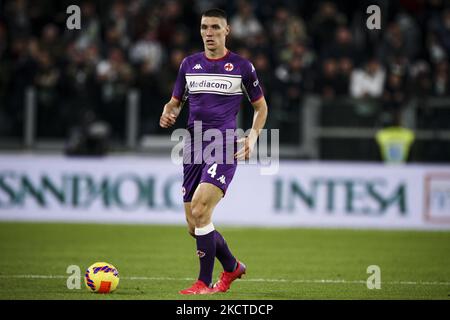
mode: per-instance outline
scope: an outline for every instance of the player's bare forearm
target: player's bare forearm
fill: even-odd
[[[254,114],[252,127],[250,133],[248,137],[251,143],[255,143],[261,131],[264,127],[267,118],[268,110],[267,104],[265,99],[263,96],[262,98],[258,100],[252,104],[254,108]]]
[[[268,110],[267,104],[265,99],[263,96],[262,98],[253,103],[252,104],[254,108],[254,113],[253,122],[251,130],[249,134],[246,138],[238,140],[239,142],[243,142],[244,146],[235,154],[235,158],[240,160],[244,160],[249,159],[257,140],[259,135],[265,124],[267,118]]]
[[[169,102],[165,104],[162,114],[160,118],[160,126],[164,128],[168,128],[175,124],[177,118],[181,110],[181,105],[180,101],[172,97]]]

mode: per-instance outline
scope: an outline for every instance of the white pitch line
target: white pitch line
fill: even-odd
[[[305,283],[328,284],[366,284],[367,281],[363,280],[326,279],[288,279],[276,279],[248,278],[243,280],[246,282],[252,282],[295,283]],[[426,281],[386,281],[381,284],[397,285],[412,285],[419,286],[423,285],[436,286],[450,286],[450,282]],[[162,281],[194,281],[197,279],[191,278],[183,278],[161,277],[129,276],[131,277],[121,277],[121,279],[130,280]],[[28,279],[66,279],[69,275],[66,276],[62,275],[33,275],[0,275],[0,279],[11,279],[15,278]]]

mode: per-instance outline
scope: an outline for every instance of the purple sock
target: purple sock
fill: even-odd
[[[216,253],[216,243],[214,235],[216,234],[212,231],[207,234],[203,235],[196,235],[197,253],[199,257],[200,263],[200,271],[198,279],[203,281],[206,285],[210,286],[212,282],[212,277],[215,259]]]
[[[226,242],[222,235],[216,230],[214,231],[216,246],[216,256],[221,263],[223,267],[223,269],[227,272],[231,272],[235,270],[237,261],[230,251]]]

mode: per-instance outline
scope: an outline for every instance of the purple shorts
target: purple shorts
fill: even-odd
[[[235,141],[227,144],[229,149],[227,154],[226,148],[221,146],[215,150],[219,150],[223,157],[216,157],[214,151],[210,152],[212,144],[210,142],[208,151],[205,157],[204,152],[207,146],[204,142],[201,150],[194,151],[193,144],[185,144],[183,152],[184,163],[183,164],[183,183],[182,187],[183,199],[184,202],[191,202],[194,192],[199,184],[205,182],[213,184],[222,190],[224,196],[228,187],[232,180],[237,167],[237,160],[232,157],[236,151],[237,146]]]

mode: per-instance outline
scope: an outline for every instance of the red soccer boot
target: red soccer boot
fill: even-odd
[[[246,266],[242,263],[238,261],[237,260],[237,265],[236,269],[232,272],[227,272],[225,271],[221,273],[220,278],[213,287],[216,292],[227,292],[230,287],[232,282],[237,279],[242,277],[246,272]]]
[[[179,291],[179,293],[184,295],[199,294],[211,294],[215,293],[215,290],[214,289],[207,286],[203,281],[199,280],[197,280],[192,286],[186,289]]]

